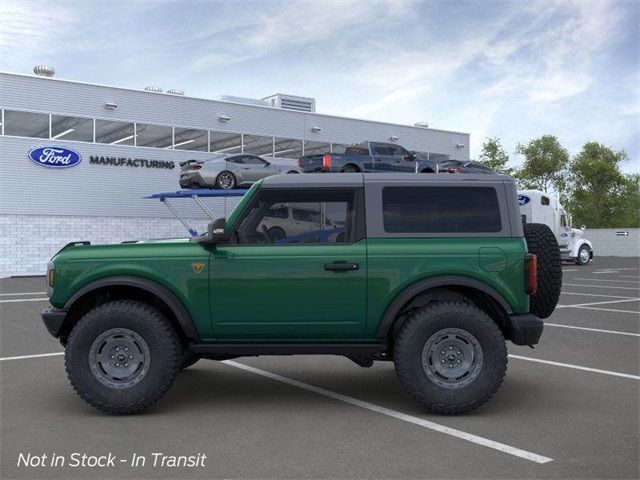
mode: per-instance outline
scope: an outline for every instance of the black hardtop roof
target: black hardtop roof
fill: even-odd
[[[388,173],[314,173],[298,175],[288,174],[271,176],[264,179],[261,188],[290,188],[294,187],[313,188],[320,188],[361,187],[365,184],[382,184],[416,186],[421,185],[453,184],[468,185],[476,183],[503,181],[513,182],[514,180],[509,176],[497,174],[466,174]]]

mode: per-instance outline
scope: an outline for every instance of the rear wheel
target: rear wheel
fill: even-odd
[[[169,321],[156,309],[142,302],[124,300],[105,303],[89,311],[76,323],[69,337],[65,354],[65,365],[70,382],[81,398],[94,407],[111,414],[130,414],[139,412],[147,408],[163,396],[172,384],[180,367],[182,351],[178,335]]]
[[[287,236],[285,231],[280,227],[271,227],[268,231],[268,235],[272,242],[275,242],[286,238]]]
[[[576,258],[576,264],[583,266],[589,263],[590,259],[590,250],[587,245],[582,244],[579,249],[578,254]]]
[[[355,173],[360,171],[356,166],[352,165],[346,165],[346,166],[342,168],[341,172],[344,173]]]
[[[542,319],[547,318],[552,314],[559,300],[562,283],[562,263],[560,250],[554,234],[547,225],[532,223],[523,224],[525,238],[528,246],[528,251],[537,256],[537,282],[538,286],[536,294],[530,296],[530,312]]]
[[[393,356],[398,377],[403,386],[416,402],[432,412],[442,414],[459,414],[475,409],[489,400],[502,383],[507,367],[507,351],[504,337],[495,322],[484,312],[472,304],[462,302],[446,301],[431,303],[415,311],[403,324],[395,341]]]
[[[233,173],[228,171],[224,171],[217,175],[215,186],[220,189],[224,189],[225,190],[234,188],[236,184],[236,179]]]

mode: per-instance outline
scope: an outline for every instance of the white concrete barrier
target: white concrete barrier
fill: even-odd
[[[595,256],[640,257],[640,228],[591,229],[587,228],[585,232],[584,237],[592,242]]]

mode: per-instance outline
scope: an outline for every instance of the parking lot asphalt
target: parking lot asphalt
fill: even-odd
[[[640,259],[604,257],[585,267],[565,264],[561,305],[548,320],[540,345],[534,349],[509,345],[510,360],[504,385],[487,405],[467,415],[452,417],[432,415],[422,411],[400,387],[391,363],[379,362],[365,370],[343,357],[313,356],[243,358],[227,362],[202,361],[180,374],[171,391],[153,408],[142,415],[123,417],[105,415],[88,406],[74,394],[65,376],[61,345],[46,332],[38,313],[47,306],[43,278],[13,278],[0,281],[0,478],[401,478],[638,478],[640,457]],[[207,456],[203,466],[153,466],[153,454]],[[116,455],[115,467],[70,467],[72,454]],[[46,454],[45,466],[18,466],[19,456]],[[52,455],[64,458],[65,466],[50,466]],[[132,455],[147,459],[144,466],[132,466]]]

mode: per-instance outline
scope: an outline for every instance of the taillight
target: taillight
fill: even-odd
[[[331,168],[331,156],[330,154],[326,154],[324,155],[323,156],[323,169],[328,170]]]
[[[300,167],[301,167],[301,159],[298,159],[297,162],[297,166]]]
[[[525,255],[525,293],[529,295],[534,295],[537,291],[537,255],[529,253]]]

